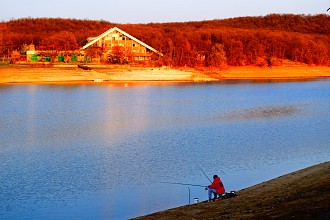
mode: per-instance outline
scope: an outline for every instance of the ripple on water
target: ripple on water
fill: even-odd
[[[234,121],[235,120],[253,120],[264,119],[279,118],[283,118],[293,116],[302,113],[304,107],[307,107],[303,105],[276,105],[274,106],[267,106],[255,107],[247,109],[233,110],[235,111],[228,112],[223,115],[219,117],[219,119],[224,120]]]

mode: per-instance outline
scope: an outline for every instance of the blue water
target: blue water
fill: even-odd
[[[206,185],[210,184],[200,168],[210,177],[217,173],[223,181],[227,191],[238,190],[293,171],[330,160],[330,80],[316,80],[314,81],[268,82],[247,82],[197,83],[84,84],[0,85],[0,219],[126,219],[174,207],[189,204],[189,191],[192,203],[195,197],[204,200],[208,198],[204,188],[162,183],[160,182],[173,182]]]

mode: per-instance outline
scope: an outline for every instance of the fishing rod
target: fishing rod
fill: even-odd
[[[194,186],[199,187],[203,187],[204,188],[208,186],[206,186],[194,184],[183,183],[175,182],[158,182],[161,183],[170,184],[181,185]]]
[[[209,181],[210,181],[211,184],[212,182],[211,180],[202,169],[201,167],[197,165],[198,167]]]

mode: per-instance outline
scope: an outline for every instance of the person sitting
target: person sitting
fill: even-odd
[[[220,178],[216,175],[214,175],[212,184],[208,186],[208,193],[209,201],[213,201],[217,199],[217,195],[221,195],[225,193],[225,189],[223,184]],[[212,192],[214,195],[213,200],[212,197]]]

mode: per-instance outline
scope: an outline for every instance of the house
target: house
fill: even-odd
[[[108,30],[97,37],[91,37],[87,39],[88,43],[82,47],[82,53],[92,56],[93,58],[98,57],[102,61],[106,61],[114,63],[121,63],[139,61],[150,61],[152,54],[156,54],[160,56],[164,56],[160,52],[148,45],[116,27],[115,27]]]

